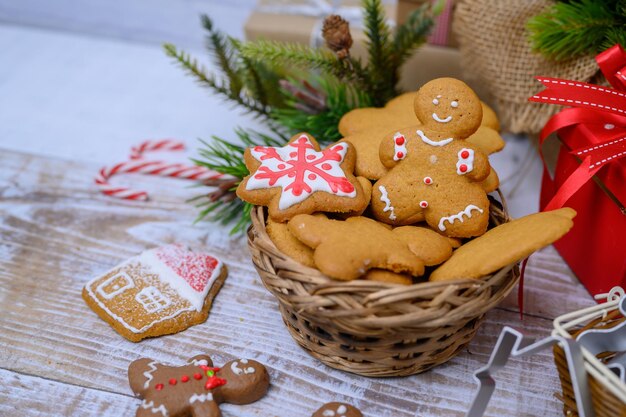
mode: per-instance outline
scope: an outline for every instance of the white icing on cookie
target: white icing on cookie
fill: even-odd
[[[458,108],[459,104],[458,101],[454,100],[456,101],[453,101],[450,103],[451,107],[456,108]]]
[[[347,412],[347,408],[346,406],[342,404],[337,409],[337,413],[341,414],[345,414]]]
[[[307,199],[311,194],[320,191],[343,197],[357,197],[356,189],[348,180],[346,174],[341,167],[348,149],[349,143],[340,143],[322,151],[316,151],[307,135],[302,135],[296,140],[282,147],[257,146],[250,149],[251,156],[261,163],[253,175],[249,176],[245,188],[249,190],[267,189],[280,186],[281,190],[278,208],[284,210]]]
[[[155,407],[155,405],[153,401],[148,401],[144,400],[142,400],[141,407],[144,409],[149,409],[153,414],[160,413],[161,413],[163,417],[169,417],[169,414],[167,410],[163,404],[162,403],[159,407]]]
[[[384,202],[385,203],[385,207],[382,212],[385,212],[390,211],[389,218],[392,221],[396,219],[396,214],[395,216],[394,208],[391,204],[391,202],[388,196],[388,193],[385,187],[381,185],[380,187],[379,185],[379,190],[381,193],[380,201]]]
[[[453,141],[453,138],[449,138],[438,141],[434,141],[428,138],[421,130],[417,130],[416,132],[423,142],[429,145],[434,146],[440,146],[438,147],[444,146],[448,144]]]
[[[239,366],[239,362],[243,363],[243,364],[247,364],[249,362],[245,359],[240,359],[238,363],[237,361],[232,362],[231,365],[231,369],[233,373],[237,375],[246,374],[251,374],[255,373],[255,369],[253,367],[241,368]]]
[[[198,359],[193,359],[190,363],[195,366],[208,366],[208,362],[206,359],[196,360]]]
[[[458,160],[456,164],[457,174],[460,175],[465,175],[473,170],[473,164],[475,155],[474,150],[467,148],[463,148],[458,152],[457,157],[458,155]]]
[[[440,123],[447,123],[451,121],[452,120],[452,116],[450,115],[443,119],[439,117],[436,113],[432,113],[432,118],[436,121]]]
[[[146,382],[144,384],[144,389],[148,388],[150,383],[153,379],[153,374],[157,369],[156,364],[158,363],[155,361],[151,361],[148,365],[150,369],[147,371],[143,373],[143,376],[147,378]]]
[[[407,156],[406,141],[404,136],[398,132],[394,136],[394,154],[393,158],[395,162],[403,159]]]
[[[333,417],[335,416],[335,412],[332,410],[326,410],[321,414],[325,417]]]
[[[117,270],[121,270],[129,265],[139,265],[149,273],[168,285],[183,299],[188,302],[187,307],[181,307],[164,316],[159,317],[142,327],[138,328],[130,324],[123,318],[113,312],[101,298],[109,300],[98,291],[93,288],[94,284],[102,278],[102,276],[97,277],[87,283],[85,289],[92,300],[113,319],[129,331],[137,334],[142,333],[160,323],[176,317],[185,312],[202,310],[207,294],[221,273],[223,264],[219,259],[211,257],[217,263],[200,291],[195,290],[184,278],[180,276],[169,266],[164,263],[158,256],[182,250],[180,245],[169,245],[146,251],[137,256],[130,259],[103,275],[110,274]],[[194,253],[186,250],[186,254]],[[116,278],[122,274],[115,274]],[[204,253],[200,256],[209,256]],[[134,284],[130,288],[135,288]],[[99,284],[97,288],[102,288]]]
[[[113,298],[127,290],[135,287],[134,281],[124,272],[120,270],[120,273],[112,276],[103,282],[96,288],[96,292],[105,299],[108,300]]]
[[[472,204],[470,204],[462,211],[456,214],[449,216],[441,218],[438,225],[439,230],[443,232],[446,230],[445,223],[447,220],[451,224],[458,220],[463,223],[464,219],[463,216],[470,218],[472,217],[472,211],[475,210],[483,214],[483,210],[476,206]]]
[[[213,398],[212,393],[208,393],[204,394],[194,394],[190,397],[189,402],[191,405],[195,402],[199,402],[203,403],[209,401],[213,401]]]

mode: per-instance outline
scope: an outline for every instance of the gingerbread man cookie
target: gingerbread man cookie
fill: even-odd
[[[379,159],[379,149],[381,141],[389,134],[406,127],[414,126],[419,123],[413,110],[413,103],[417,94],[416,92],[411,92],[399,96],[389,101],[384,108],[364,108],[352,110],[342,117],[339,124],[339,131],[344,136],[344,140],[350,142],[355,148],[357,155],[355,170],[356,175],[363,176],[373,180],[380,179],[388,170]],[[481,102],[483,113],[481,125],[476,132],[466,139],[469,143],[487,154],[500,151],[504,146],[504,142],[498,132],[500,128],[495,112],[488,106]],[[486,187],[489,191],[497,188],[495,170]]]
[[[312,415],[312,417],[363,417],[363,415],[358,409],[351,405],[346,403],[334,402],[330,402],[325,404]]]
[[[480,100],[466,84],[456,79],[444,78],[431,81],[420,89],[415,100],[415,112],[422,125],[400,130],[380,143],[380,161],[391,170],[374,185],[371,204],[373,214],[378,220],[394,225],[406,225],[425,220],[433,228],[450,237],[471,237],[483,234],[488,227],[489,202],[485,191],[481,184],[490,174],[490,166],[486,155],[465,141],[480,125],[482,114]]]
[[[449,258],[452,252],[452,246],[447,238],[431,230],[421,228],[409,227],[420,231],[402,230],[398,228],[393,230],[387,225],[365,217],[351,217],[344,221],[334,220],[308,215],[297,215],[287,224],[291,232],[298,240],[314,250],[313,260],[317,268],[327,276],[340,280],[352,280],[364,276],[369,270],[380,269],[413,276],[423,276],[425,266],[438,264]]]
[[[368,201],[361,184],[353,174],[355,155],[352,145],[346,142],[332,145],[322,151],[314,138],[304,132],[296,135],[283,147],[258,146],[246,149],[244,155],[245,163],[251,174],[244,179],[237,188],[237,196],[243,200],[256,205],[268,206],[270,217],[279,222],[285,222],[297,214],[320,211],[346,213],[360,212],[367,207]]]
[[[247,404],[257,401],[265,395],[269,386],[269,374],[263,365],[253,360],[241,359],[229,362],[221,368],[215,368],[209,356],[200,355],[191,359],[188,364],[178,367],[160,364],[150,359],[144,358],[132,362],[129,367],[128,374],[130,386],[134,394],[142,400],[136,414],[137,417],[218,417],[222,415],[219,407],[220,403]]]

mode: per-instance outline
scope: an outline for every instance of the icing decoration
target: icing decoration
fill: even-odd
[[[150,361],[152,362],[148,363],[149,370],[143,373],[143,374],[146,378],[146,380],[144,384],[144,389],[148,388],[150,383],[153,379],[153,374],[157,369],[156,364],[158,363],[155,361]]]
[[[251,374],[255,372],[255,369],[252,367],[242,368],[238,367],[239,363],[246,364],[249,362],[245,359],[241,359],[238,361],[240,362],[234,361],[231,365],[231,369],[233,373],[237,375],[246,374]]]
[[[429,205],[427,201],[422,200],[419,204],[421,208],[427,208]]]
[[[450,115],[443,119],[439,117],[436,113],[432,113],[432,118],[436,121],[440,123],[447,123],[451,121],[452,120],[452,116]]]
[[[142,333],[159,323],[168,320],[188,311],[202,311],[207,294],[220,274],[223,265],[221,261],[205,253],[194,252],[179,244],[172,244],[146,251],[135,257],[130,259],[116,268],[119,272],[98,285],[94,292],[93,285],[102,278],[100,276],[87,283],[85,287],[90,297],[112,318],[132,333]],[[164,310],[170,311],[169,307],[173,304],[178,304],[163,295],[157,287],[165,283],[174,290],[182,300],[186,301],[185,306],[176,309],[169,314],[158,316],[148,324],[140,328],[131,325],[123,318],[113,312],[109,305],[104,302],[110,300],[115,301],[115,297],[125,291],[136,288],[135,282],[123,269],[135,265],[139,265],[145,269],[151,277],[156,277],[150,279],[152,285],[142,289],[136,296],[135,301],[145,309],[148,314],[155,314]],[[114,270],[108,272],[104,275],[111,274]],[[115,289],[116,284],[120,287]]]
[[[437,163],[438,159],[436,155],[432,155],[431,154],[430,159],[431,164],[433,164]]]
[[[341,404],[342,405],[339,405],[336,411],[331,410],[329,409],[324,411],[322,414],[325,417],[345,417],[345,412],[346,414],[348,410],[345,405]]]
[[[213,401],[213,397],[212,393],[206,393],[204,394],[193,394],[189,399],[189,403],[192,404],[197,401],[203,403],[209,401]]]
[[[396,219],[396,214],[395,216],[394,208],[391,204],[391,202],[388,196],[388,193],[385,187],[386,186],[381,185],[380,187],[379,185],[379,190],[381,193],[380,201],[384,202],[385,204],[383,211],[384,212],[390,211],[389,218],[392,221]]]
[[[456,108],[458,108],[459,104],[458,101],[454,100],[456,101],[452,101],[451,103],[451,107]]]
[[[460,175],[464,175],[472,171],[473,169],[474,156],[475,156],[474,150],[466,148],[462,148],[457,154],[458,160],[456,164],[457,174]]]
[[[463,210],[456,214],[449,216],[441,218],[438,225],[439,230],[443,232],[446,230],[445,223],[447,220],[451,224],[458,220],[462,223],[464,220],[463,216],[467,216],[468,218],[472,218],[472,211],[475,210],[483,214],[483,210],[476,206],[472,204],[470,204]]]
[[[417,130],[416,132],[417,134],[423,142],[429,145],[434,146],[444,146],[448,144],[453,141],[453,138],[449,138],[438,141],[434,141],[428,138],[421,130]]]
[[[148,401],[144,400],[142,400],[141,407],[144,409],[150,409],[150,410],[154,415],[158,412],[160,412],[163,416],[164,417],[168,417],[169,415],[167,410],[164,405],[160,405],[159,407],[154,407],[155,405],[153,401]]]
[[[96,292],[104,298],[108,300],[111,299],[127,290],[135,287],[134,281],[124,272],[120,272],[119,274],[112,276],[103,282],[96,288]]]
[[[156,384],[155,389],[158,391],[162,390],[164,388],[164,384],[158,383],[160,384]]]
[[[431,185],[433,182],[432,178],[427,176],[428,177],[424,177],[423,182],[427,185]]]
[[[169,381],[170,386],[171,385],[175,385],[177,384],[177,380],[175,378],[171,378]]]
[[[198,380],[202,379],[202,374],[198,373],[196,373],[193,375],[194,379]]]
[[[198,359],[193,359],[190,363],[196,366],[206,366],[208,365],[208,361],[206,359],[196,360]]]
[[[404,159],[407,154],[406,144],[406,140],[404,136],[397,132],[394,136],[394,158],[393,156],[394,161],[398,161]]]
[[[257,146],[251,149],[251,155],[262,164],[255,173],[249,177],[246,186],[246,190],[266,189],[272,187],[280,187],[282,190],[278,206],[282,211],[304,200],[314,193],[319,191],[352,198],[356,196],[356,189],[346,176],[340,165],[344,160],[349,144],[345,143],[340,143],[322,151],[316,151],[310,140],[305,134],[296,140],[282,147],[275,147]]]
[[[604,125],[604,129],[607,130],[611,130],[615,128],[615,125],[613,124],[608,123]]]
[[[181,382],[185,383],[189,381],[189,377],[186,375],[185,375],[181,377]]]
[[[205,389],[210,390],[226,384],[227,382],[226,380],[213,375],[209,377],[209,378],[205,384]]]

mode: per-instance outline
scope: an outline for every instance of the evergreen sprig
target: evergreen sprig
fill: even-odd
[[[626,45],[626,0],[572,0],[567,2],[557,2],[544,12],[530,19],[527,25],[530,32],[530,40],[534,49],[547,57],[558,61],[590,54],[596,54],[616,44]]]

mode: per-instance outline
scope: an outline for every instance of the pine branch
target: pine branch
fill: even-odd
[[[243,86],[243,83],[232,64],[231,63],[233,57],[231,46],[224,35],[218,31],[214,29],[212,21],[207,15],[203,14],[201,17],[201,21],[203,26],[208,33],[206,40],[206,45],[209,52],[213,54],[215,61],[218,66],[226,76],[229,82],[228,86],[233,96],[239,94]]]
[[[527,25],[530,32],[530,39],[533,49],[554,60],[561,60],[573,58],[592,53],[596,54],[626,37],[626,17],[625,10],[626,3],[622,1],[586,0],[573,0],[569,2],[557,2],[545,12],[530,19]]]
[[[174,45],[166,43],[163,47],[167,55],[174,59],[185,71],[194,77],[199,84],[211,88],[212,90],[230,100],[231,100],[259,116],[267,117],[269,114],[268,109],[261,103],[249,97],[239,94],[234,94],[224,82],[217,81],[213,75],[207,73],[206,69],[198,63],[196,59],[191,57],[188,53],[177,49]]]
[[[363,0],[362,4],[364,11],[364,22],[365,28],[364,32],[368,40],[366,43],[369,58],[367,67],[368,81],[370,93],[375,105],[380,106],[390,99],[396,93],[395,88],[395,80],[390,80],[389,75],[395,73],[395,68],[391,67],[391,58],[392,50],[390,40],[391,36],[391,32],[385,20],[384,10],[380,0]]]
[[[337,58],[333,53],[327,50],[319,48],[312,48],[308,46],[294,43],[288,43],[273,41],[258,40],[260,41],[250,42],[242,44],[240,50],[242,55],[250,60],[264,62],[272,62],[277,64],[297,66],[307,69],[318,69],[325,73],[333,75],[340,79],[357,79],[364,72],[359,62],[353,60],[349,62],[356,67],[351,71],[350,64]]]

